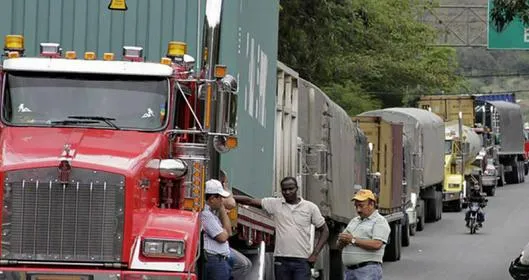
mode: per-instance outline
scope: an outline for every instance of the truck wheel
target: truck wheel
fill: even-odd
[[[344,273],[345,269],[342,260],[341,254],[341,250],[330,250],[330,266],[329,273],[330,279],[344,279]]]
[[[437,202],[438,210],[438,215],[436,221],[438,221],[442,219],[443,207],[443,196],[442,191],[438,191],[437,194],[437,198],[438,198]]]
[[[424,230],[425,218],[425,203],[422,203],[418,214],[418,218],[416,224],[416,229],[417,231],[421,231]]]
[[[411,236],[415,236],[417,229],[417,223],[415,224],[410,224],[409,227],[409,235]]]
[[[453,210],[456,212],[461,212],[462,208],[462,201],[460,200],[457,200],[453,201]]]
[[[401,225],[398,223],[393,223],[389,226],[391,227],[391,231],[388,244],[387,244],[384,255],[383,260],[389,262],[397,261],[400,259],[401,247]],[[335,279],[344,279],[342,278],[332,278]]]
[[[487,186],[485,191],[488,197],[489,196],[494,196],[495,194],[496,186]]]
[[[529,174],[529,164],[525,164],[524,162],[524,174],[527,175]]]
[[[525,181],[525,177],[524,164],[525,166],[524,162],[519,162],[520,168],[519,166],[520,178],[520,183],[526,182]]]
[[[430,223],[435,221],[438,215],[437,211],[437,207],[436,203],[437,199],[436,200],[436,195],[434,195],[434,199],[429,199],[425,200],[425,222]]]
[[[401,243],[403,247],[408,247],[410,244],[410,228],[408,219],[405,213],[405,221],[403,225],[401,227],[402,238],[401,239]]]

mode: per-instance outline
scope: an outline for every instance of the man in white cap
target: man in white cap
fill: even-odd
[[[206,204],[200,216],[204,233],[204,254],[206,261],[206,267],[207,279],[225,280],[229,280],[231,276],[231,269],[228,263],[228,258],[230,254],[230,249],[228,239],[231,234],[231,223],[224,207],[223,199],[229,197],[231,194],[224,189],[221,182],[214,179],[206,181],[205,194]],[[218,212],[219,216],[215,215],[214,211]]]

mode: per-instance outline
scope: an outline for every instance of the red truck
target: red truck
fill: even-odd
[[[194,59],[186,53],[186,43],[169,42],[166,56],[159,63],[143,62],[142,47],[123,47],[123,60],[116,60],[113,53],[105,53],[102,60],[97,60],[94,53],[77,54],[70,51],[63,52],[57,43],[40,44],[40,57],[26,57],[24,53],[24,37],[20,35],[5,36],[5,56],[0,68],[0,80],[2,100],[0,130],[0,178],[3,182],[2,199],[1,276],[9,279],[200,279],[201,226],[197,215],[204,205],[204,182],[218,173],[219,155],[236,147],[235,127],[237,82],[218,61],[218,38],[220,11],[217,5],[207,5],[214,11],[207,11],[204,47],[207,51],[199,71],[194,72]]]

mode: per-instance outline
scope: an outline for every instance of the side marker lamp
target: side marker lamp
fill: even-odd
[[[160,61],[161,64],[168,65],[170,66],[172,62],[172,60],[170,58],[166,57],[162,57]]]
[[[10,58],[16,58],[20,57],[20,53],[16,51],[10,51],[9,53],[8,51],[7,57]]]
[[[114,53],[104,53],[103,56],[103,60],[108,61],[110,61],[114,60]]]
[[[65,58],[68,59],[76,59],[76,52],[74,51],[67,51],[65,54]]]
[[[95,52],[85,52],[84,57],[85,60],[94,60],[96,59],[96,55]]]

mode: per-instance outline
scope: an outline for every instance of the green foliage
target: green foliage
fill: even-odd
[[[465,89],[465,81],[455,74],[458,66],[455,50],[450,48],[436,48],[431,46],[435,39],[436,33],[432,28],[415,20],[419,16],[417,6],[411,1],[379,0],[286,0],[281,2],[279,38],[279,59],[300,73],[302,77],[322,87],[331,97],[351,114],[378,107],[399,106],[405,101],[412,100],[416,95],[443,92],[458,92]]]
[[[493,0],[493,7],[490,15],[493,22],[496,27],[497,31],[500,32],[506,28],[506,26],[516,18],[520,18],[524,24],[529,25],[529,2],[526,0]]]

